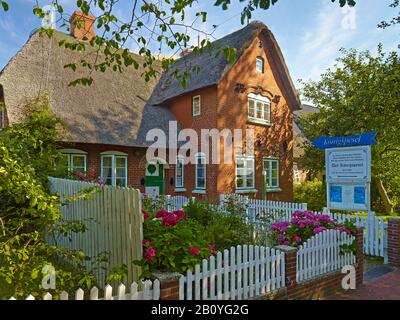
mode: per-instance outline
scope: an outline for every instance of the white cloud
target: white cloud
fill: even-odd
[[[299,76],[305,80],[318,78],[322,71],[334,63],[335,59],[338,55],[339,48],[346,46],[357,33],[357,9],[353,8],[345,10],[340,8],[334,7],[330,4],[325,4],[320,10],[313,26],[302,38],[295,65],[300,69]]]

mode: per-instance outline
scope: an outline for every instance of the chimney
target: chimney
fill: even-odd
[[[71,35],[75,37],[76,39],[81,40],[87,40],[89,41],[91,40],[96,36],[94,28],[95,17],[93,16],[88,16],[81,12],[77,11],[75,11],[72,15],[69,21],[71,25]]]
[[[188,48],[184,50],[180,53],[180,57],[182,57],[186,56],[192,52],[193,51],[189,48]]]

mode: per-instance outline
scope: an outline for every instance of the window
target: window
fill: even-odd
[[[254,156],[236,156],[236,188],[239,189],[254,189],[255,173],[254,164]]]
[[[120,153],[103,153],[101,156],[101,178],[104,180],[105,184],[114,186],[127,187],[127,155]]]
[[[206,158],[204,153],[200,153],[196,155],[195,160],[195,189],[206,189]]]
[[[176,162],[175,180],[175,184],[176,188],[183,188],[184,186],[184,158],[180,156],[178,156]]]
[[[257,57],[256,60],[256,71],[262,73],[264,73],[264,59],[260,57]]]
[[[70,149],[62,149],[61,152],[64,157],[66,166],[67,166],[69,172],[86,172],[87,170],[87,157],[86,152],[80,150]]]
[[[266,97],[256,94],[251,93],[248,97],[248,117],[250,121],[255,121],[253,122],[269,124],[271,123],[271,111],[270,107],[271,105],[270,100]]]
[[[200,96],[194,96],[192,99],[192,114],[193,116],[197,116],[200,115],[201,111],[201,100]]]
[[[268,189],[275,189],[279,188],[279,159],[277,158],[264,158],[263,163],[264,171],[266,172],[267,188]]]

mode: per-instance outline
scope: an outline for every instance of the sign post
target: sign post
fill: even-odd
[[[374,138],[377,132],[371,132],[355,136],[335,137],[320,137],[313,142],[314,146],[321,149],[325,149],[325,161],[327,189],[327,209],[347,210],[356,211],[364,211],[371,212],[370,186],[371,182],[371,146],[376,144]]]

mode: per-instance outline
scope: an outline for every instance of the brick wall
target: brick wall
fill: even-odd
[[[393,218],[389,218],[391,219],[388,219],[388,262],[393,265],[397,267],[400,267],[400,219]]]

